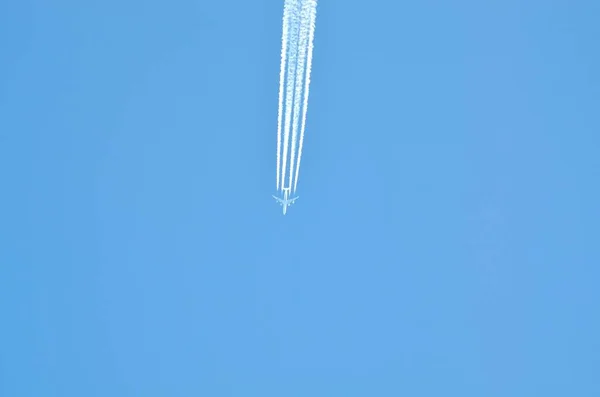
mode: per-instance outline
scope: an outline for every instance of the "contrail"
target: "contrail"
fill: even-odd
[[[297,187],[306,125],[311,69],[316,14],[317,0],[285,0],[284,4],[279,88],[277,126],[277,163],[276,182],[277,190],[284,194],[283,202],[274,196],[278,200],[284,204],[284,211],[296,198],[287,197],[291,189],[295,192]]]
[[[312,59],[314,36],[316,16],[316,12],[317,0],[304,0],[308,2],[308,46],[306,58],[306,74],[304,90],[304,98],[302,120],[297,162],[294,183],[294,193],[296,190],[298,181],[304,136],[306,121],[310,83],[310,79],[312,63]]]
[[[277,189],[279,189],[280,173],[280,163],[281,141],[281,134],[283,106],[283,97],[285,74],[285,68],[287,56],[289,15],[290,13],[288,0],[286,0],[284,6],[283,20],[282,39],[281,61],[280,70],[279,98],[278,103],[278,114],[277,137]]]
[[[298,1],[292,0],[285,1],[290,7],[290,23],[288,26],[288,56],[285,109],[285,117],[283,151],[283,157],[281,175],[281,187],[283,188],[285,179],[289,144],[289,132],[291,120],[291,114],[293,102],[296,62],[297,63],[299,17],[298,12]]]
[[[305,0],[301,11],[298,44],[298,60],[296,68],[295,81],[295,89],[293,115],[291,152],[290,161],[290,165],[289,186],[291,187],[293,183],[294,162],[297,143],[298,121],[300,115],[300,111],[302,95],[302,85],[304,81],[306,58],[306,54],[308,42],[308,37],[309,29],[308,29],[310,13],[310,2]]]

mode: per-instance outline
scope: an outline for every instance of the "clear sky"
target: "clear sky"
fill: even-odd
[[[321,0],[318,9],[310,102],[297,201],[285,217],[270,195],[275,193],[276,127],[283,0],[235,1],[9,0],[0,4],[0,396],[65,397],[191,396],[324,397],[338,396],[583,397],[600,395],[600,269],[600,108],[599,2],[595,0],[387,1]]]

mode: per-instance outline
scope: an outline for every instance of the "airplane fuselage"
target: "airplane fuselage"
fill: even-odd
[[[283,214],[285,215],[287,211],[287,208],[290,204],[288,200],[289,189],[284,189],[284,196],[282,206]]]

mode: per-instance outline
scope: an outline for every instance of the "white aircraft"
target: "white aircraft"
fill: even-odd
[[[283,188],[284,195],[283,199],[277,197],[273,195],[273,198],[283,206],[283,213],[285,216],[287,209],[287,207],[294,203],[295,200],[299,198],[299,196],[290,199],[288,198],[289,196],[290,188]]]

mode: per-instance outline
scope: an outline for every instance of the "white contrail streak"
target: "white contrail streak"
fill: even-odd
[[[304,81],[306,59],[306,55],[309,29],[308,29],[310,13],[310,2],[305,0],[303,3],[300,18],[299,34],[298,43],[298,58],[295,77],[295,89],[293,113],[292,133],[292,137],[290,161],[290,165],[289,186],[291,187],[293,183],[294,171],[294,164],[297,141],[297,136],[303,88],[302,85]]]
[[[316,16],[316,10],[317,0],[304,0],[308,2],[308,19],[306,23],[308,23],[308,46],[306,58],[306,74],[304,90],[304,98],[302,120],[300,138],[298,152],[298,156],[294,181],[294,193],[296,190],[298,181],[302,151],[306,121],[309,94],[313,47]]]
[[[298,39],[299,18],[298,11],[298,1],[292,0],[287,1],[290,7],[290,21],[288,33],[288,59],[285,108],[285,117],[283,151],[283,157],[281,173],[281,186],[283,190],[286,172],[287,158],[289,146],[289,133],[291,121],[291,114],[293,102],[295,77],[295,72],[297,61]]]
[[[276,182],[277,190],[282,192],[290,187],[295,193],[297,186],[305,132],[309,93],[316,14],[317,0],[285,0],[284,4],[280,72],[277,124],[277,161]]]
[[[285,74],[285,67],[287,59],[288,34],[289,18],[289,0],[286,0],[284,6],[283,20],[282,39],[281,61],[280,70],[279,98],[278,103],[278,114],[277,137],[277,189],[279,189],[280,175],[280,168],[281,136],[283,105],[283,97]]]

